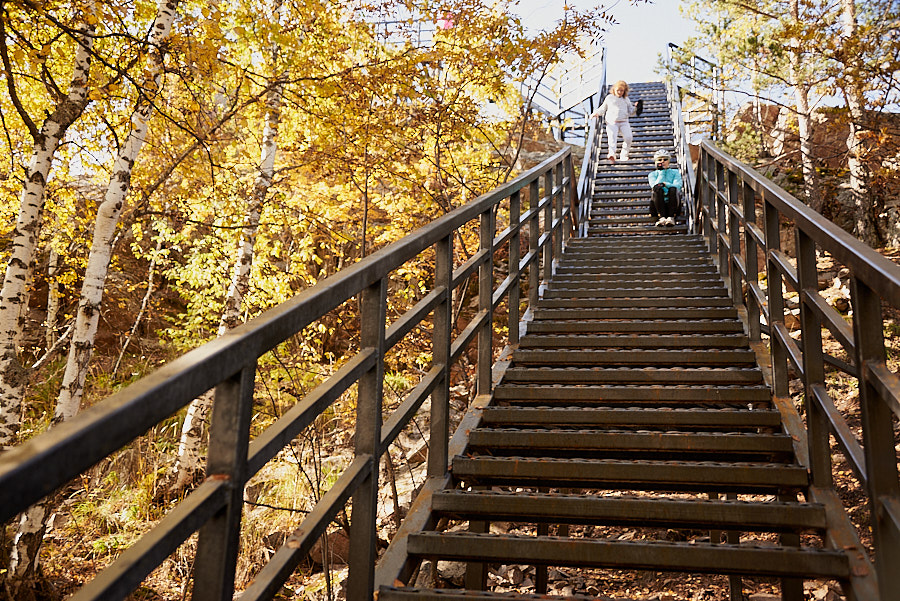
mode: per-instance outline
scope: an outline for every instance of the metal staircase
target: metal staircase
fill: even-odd
[[[604,160],[596,173],[588,236],[571,240],[487,406],[473,411],[465,449],[452,458],[452,487],[432,494],[430,523],[445,526],[410,534],[405,542],[409,560],[466,562],[465,589],[425,589],[414,586],[381,586],[378,601],[410,599],[534,598],[528,595],[569,590],[568,599],[598,598],[577,586],[584,578],[560,584],[560,574],[603,574],[603,570],[625,570],[644,574],[643,584],[663,590],[654,572],[721,574],[728,578],[732,600],[742,600],[742,576],[776,578],[784,600],[804,599],[804,580],[834,580],[850,591],[871,585],[850,582],[868,570],[856,547],[834,548],[829,522],[835,520],[834,499],[811,492],[807,469],[795,453],[797,441],[781,426],[783,421],[726,286],[701,236],[687,233],[683,218],[675,228],[656,228],[649,222],[647,176],[656,149],[673,147],[673,135],[663,83],[635,84],[631,99],[644,98],[645,113],[632,121],[635,137],[631,160],[612,164]],[[489,568],[505,564],[535,565],[534,588],[516,593],[489,592]],[[494,532],[491,523],[511,523],[506,532]]]

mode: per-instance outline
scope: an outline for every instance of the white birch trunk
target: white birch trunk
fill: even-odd
[[[115,160],[109,185],[96,217],[91,248],[86,269],[70,350],[54,417],[55,422],[68,420],[78,412],[88,368],[92,355],[99,319],[104,287],[112,251],[112,243],[130,187],[133,168],[145,140],[153,106],[152,98],[158,93],[163,81],[163,47],[174,22],[177,1],[173,0],[160,0],[157,5],[157,15],[152,27],[148,44],[150,48],[150,72],[143,89],[138,90],[139,97],[131,121],[131,129]]]
[[[802,169],[804,180],[804,190],[807,204],[815,210],[821,212],[824,202],[819,193],[819,179],[815,167],[815,159],[811,142],[811,116],[808,97],[808,87],[804,82],[802,71],[802,58],[800,48],[800,40],[795,37],[791,40],[789,68],[789,73],[797,107],[798,127]],[[799,0],[790,0],[790,13],[796,27],[800,25],[800,15]]]
[[[847,140],[848,156],[848,169],[850,177],[850,189],[856,212],[855,234],[861,240],[873,246],[876,242],[875,225],[872,214],[872,204],[868,187],[868,176],[863,158],[865,153],[864,140],[861,133],[865,128],[865,107],[864,86],[857,61],[861,59],[855,50],[858,45],[858,27],[856,17],[855,0],[841,0],[843,35],[846,55],[850,57],[844,66],[848,84],[845,90],[846,99],[850,116],[850,132]]]
[[[274,168],[277,151],[277,139],[284,86],[277,78],[269,81],[271,87],[266,100],[266,110],[263,127],[260,163],[252,191],[249,196],[245,221],[232,269],[232,275],[217,333],[221,336],[242,322],[242,305],[249,289],[255,243],[263,204],[274,179]],[[204,433],[213,398],[212,392],[208,392],[194,400],[188,408],[181,432],[174,470],[175,479],[172,488],[177,490],[189,484],[203,469],[203,451]],[[282,0],[276,0],[272,13],[279,19],[283,5]],[[277,60],[277,46],[272,47],[273,65]]]
[[[28,284],[42,224],[45,187],[54,156],[68,128],[81,114],[89,101],[88,93],[94,26],[88,24],[89,17],[81,29],[74,58],[74,68],[68,94],[45,120],[35,136],[33,152],[25,172],[25,181],[20,198],[20,207],[15,227],[11,235],[10,256],[0,292],[0,449],[14,442],[21,423],[21,406],[27,375],[18,358],[18,342],[24,327],[24,318],[27,312]],[[85,8],[86,15],[93,13],[93,3]]]
[[[149,36],[150,71],[144,89],[138,90],[139,98],[131,122],[132,128],[116,159],[105,198],[98,209],[92,244],[87,266],[67,363],[53,421],[57,423],[71,418],[78,412],[88,365],[91,358],[99,317],[100,306],[111,253],[111,244],[124,203],[128,194],[133,166],[145,139],[149,119],[152,113],[152,98],[160,88],[163,76],[163,45],[171,29],[175,15],[176,0],[159,0],[157,15]],[[20,523],[11,557],[11,573],[18,577],[25,577],[36,572],[39,551],[49,511],[49,502],[45,500],[25,514]]]
[[[275,83],[267,98],[265,120],[263,130],[260,166],[248,202],[248,211],[232,270],[232,275],[217,333],[221,336],[242,322],[242,305],[249,289],[255,242],[264,200],[273,182],[281,104],[284,84]],[[188,409],[182,428],[174,471],[176,476],[173,487],[176,491],[191,482],[203,469],[202,453],[204,432],[212,401],[212,394],[205,394],[192,402]]]
[[[59,267],[59,256],[55,249],[51,248],[49,257],[47,274],[48,284],[48,291],[47,310],[45,322],[45,340],[47,352],[54,347],[57,341],[57,334],[56,330],[58,321],[59,307],[59,284],[57,279]]]

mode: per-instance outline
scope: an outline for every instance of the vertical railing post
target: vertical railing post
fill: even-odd
[[[796,234],[796,254],[800,309],[801,337],[800,343],[802,352],[805,390],[804,399],[806,411],[811,478],[813,486],[830,487],[832,482],[831,452],[829,446],[830,427],[827,416],[813,394],[813,386],[824,385],[824,356],[822,346],[822,322],[818,312],[813,308],[806,296],[818,294],[816,260],[816,243],[804,232],[797,227]]]
[[[444,288],[444,296],[435,308],[433,314],[433,366],[442,366],[442,375],[432,394],[430,431],[427,472],[429,477],[442,477],[447,473],[449,459],[448,455],[449,433],[449,393],[451,373],[450,356],[452,333],[452,303],[453,235],[452,233],[435,244],[435,289]]]
[[[568,157],[564,158],[564,172],[569,184],[565,186],[564,201],[564,205],[568,204],[569,216],[569,221],[568,225],[562,223],[563,233],[563,244],[564,247],[571,235],[576,232],[577,224],[581,222],[578,211],[577,184],[574,175],[574,165],[571,153]]]
[[[490,394],[492,382],[493,348],[492,344],[493,324],[493,261],[494,213],[493,207],[489,207],[480,217],[480,251],[486,254],[484,259],[479,268],[479,313],[484,316],[484,322],[479,330],[478,337],[477,394],[482,395]]]
[[[759,262],[758,257],[759,247],[748,224],[756,224],[757,218],[754,189],[744,181],[742,188],[743,213],[745,218],[744,231],[744,236],[746,256],[745,265],[747,272],[748,289],[747,298],[747,309],[748,331],[749,337],[752,342],[757,342],[761,340],[761,330],[760,323],[761,307],[753,291],[754,288],[759,289]]]
[[[729,261],[728,250],[723,242],[727,237],[727,202],[723,200],[721,192],[725,192],[725,167],[718,159],[715,163],[715,184],[714,195],[716,210],[716,242],[718,253],[719,268],[724,278],[728,278]]]
[[[729,170],[727,174],[727,182],[728,192],[727,196],[728,236],[730,248],[729,268],[730,272],[730,284],[732,301],[738,306],[745,304],[743,292],[743,277],[740,270],[739,259],[742,255],[741,250],[741,231],[742,225],[732,209],[733,206],[741,206],[740,192],[741,188],[741,182],[736,173]]]
[[[567,189],[564,185],[564,180],[565,174],[564,163],[560,162],[554,168],[556,182],[553,189],[553,204],[555,208],[554,212],[556,217],[553,235],[553,257],[554,273],[556,270],[556,266],[562,253],[563,239],[565,227],[563,221],[564,200],[567,195]]]
[[[244,489],[247,467],[246,463],[255,379],[255,364],[248,366],[216,387],[209,433],[209,445],[207,465],[207,478],[227,479],[230,486],[229,500],[226,506],[200,528],[194,567],[193,600],[198,601],[230,601],[233,595],[235,571],[239,548]]]
[[[868,370],[870,365],[885,366],[885,357],[882,303],[878,294],[854,275],[850,282],[855,344],[855,361],[859,374],[859,394],[870,513],[879,589],[882,599],[895,598],[900,586],[900,545],[900,534],[885,505],[886,501],[900,498],[893,426],[895,418],[891,410],[871,381]]]
[[[521,196],[520,191],[515,191],[510,197],[509,222],[512,233],[509,244],[508,272],[511,279],[508,295],[508,341],[510,345],[517,345],[519,341],[520,297],[520,285],[521,279],[519,268],[521,249],[521,240],[520,236],[521,228]]]
[[[567,168],[570,184],[569,188],[570,200],[571,222],[569,230],[569,237],[573,236],[577,237],[580,226],[582,222],[582,218],[580,213],[581,207],[579,200],[578,193],[577,180],[574,167],[575,163],[575,158],[571,155],[567,159]]]
[[[703,233],[706,240],[708,250],[713,257],[717,249],[717,243],[713,227],[713,223],[715,202],[713,170],[713,159],[711,155],[704,151],[702,154],[702,163],[700,171],[703,177],[703,181],[700,192],[701,196],[701,204],[700,209],[702,215],[704,206],[706,208],[705,215],[703,219]]]
[[[384,342],[386,311],[386,280],[382,277],[360,293],[360,351],[373,349],[376,359],[374,366],[359,378],[355,438],[355,457],[371,457],[371,468],[369,474],[353,494],[350,532],[349,567],[347,590],[347,599],[372,599],[374,588],[374,567],[377,556],[376,547],[377,506],[380,456],[382,451],[380,440],[382,420],[383,377],[384,373]]]
[[[528,296],[529,310],[535,311],[539,299],[540,277],[540,257],[539,253],[540,217],[538,209],[540,196],[539,181],[536,179],[529,184],[529,208],[530,218],[528,222],[529,252],[532,256],[528,271]]]
[[[785,398],[789,393],[787,354],[776,333],[775,324],[784,320],[784,301],[782,291],[782,275],[771,253],[781,248],[780,231],[780,214],[764,195],[764,210],[766,251],[767,287],[768,317],[774,384],[774,395]]]
[[[541,198],[541,202],[546,201],[543,213],[543,220],[544,224],[542,234],[544,238],[543,251],[543,264],[542,287],[548,286],[553,273],[552,225],[553,197],[552,199],[553,183],[553,173],[550,169],[544,176],[543,194]]]

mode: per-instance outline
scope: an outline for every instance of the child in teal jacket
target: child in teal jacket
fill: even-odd
[[[656,227],[675,226],[674,218],[678,211],[678,193],[683,184],[682,178],[679,169],[670,168],[670,154],[664,150],[660,150],[655,153],[654,158],[656,169],[648,174],[648,180],[652,190],[650,209],[651,215],[656,221]]]

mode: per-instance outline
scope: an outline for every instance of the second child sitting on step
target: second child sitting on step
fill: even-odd
[[[615,162],[618,136],[621,132],[623,140],[622,150],[620,156],[621,160],[629,160],[629,152],[633,138],[629,118],[637,113],[637,103],[632,103],[628,97],[629,87],[625,81],[620,80],[613,84],[611,92],[600,106],[589,117],[594,118],[605,115],[608,147],[608,154],[607,159]]]
[[[674,226],[678,210],[678,193],[683,184],[682,178],[679,169],[670,168],[670,154],[665,150],[659,150],[654,155],[655,170],[649,173],[648,180],[652,190],[650,206],[650,212],[653,218],[658,220],[654,223],[657,227]]]

